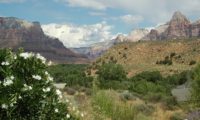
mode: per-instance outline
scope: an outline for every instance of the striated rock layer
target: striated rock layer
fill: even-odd
[[[160,32],[156,29],[151,30],[151,31],[148,35],[144,37],[144,40],[162,40],[179,39],[185,39],[195,37],[200,37],[200,20],[193,23],[192,23],[188,20],[186,16],[184,16],[181,12],[177,11],[179,12],[175,12],[170,21],[164,26],[167,26],[164,31]]]
[[[16,18],[12,17],[0,17],[0,47],[3,48],[11,48],[16,51],[20,47],[24,48],[25,51],[32,52],[36,52],[41,54],[48,59],[54,61],[54,62],[65,63],[70,63],[75,62],[80,63],[85,62],[88,60],[85,56],[77,54],[68,49],[57,39],[46,36],[41,28],[40,23],[38,22],[30,22]]]

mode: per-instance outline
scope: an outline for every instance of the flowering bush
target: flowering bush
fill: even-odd
[[[7,49],[2,49],[4,50],[0,50],[0,120],[9,120],[13,119],[22,120],[75,120],[68,112],[66,103],[62,103],[62,94],[58,89],[54,88],[52,83],[53,79],[45,70],[46,68],[46,59],[39,54],[28,53],[24,53],[20,49],[16,54]]]

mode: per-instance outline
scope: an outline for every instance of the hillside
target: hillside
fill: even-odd
[[[98,64],[99,65],[106,62],[113,62],[118,64],[122,64],[127,71],[129,76],[132,76],[143,71],[156,71],[156,70],[160,71],[163,75],[167,75],[175,73],[179,73],[182,71],[191,69],[196,63],[194,62],[199,62],[200,60],[200,40],[198,39],[196,40],[182,40],[160,41],[146,41],[131,43],[123,43],[116,45],[111,48],[103,55],[99,58],[98,58],[94,64],[94,65]],[[163,64],[159,61],[165,61],[163,60],[168,59],[172,61],[172,65]]]

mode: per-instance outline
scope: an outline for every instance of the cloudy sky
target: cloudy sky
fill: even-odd
[[[60,38],[67,47],[75,47],[86,46],[93,43],[108,40],[112,38],[119,33],[128,34],[131,30],[139,28],[144,28],[156,26],[158,24],[167,22],[175,11],[180,11],[193,21],[197,20],[200,16],[200,0],[0,0],[0,16],[4,16],[7,17],[11,16],[20,18],[25,19],[29,21],[38,21],[41,23],[44,30],[46,34],[56,37]]]

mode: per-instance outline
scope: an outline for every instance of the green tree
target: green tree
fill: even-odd
[[[100,83],[100,87],[105,88],[117,88],[119,87],[121,82],[124,81],[128,80],[127,79],[126,74],[126,72],[121,65],[112,63],[107,63],[103,65],[98,69],[97,75],[98,73],[98,78]]]

